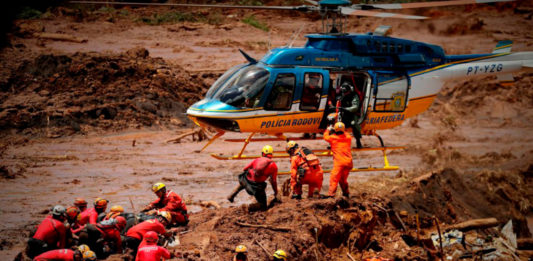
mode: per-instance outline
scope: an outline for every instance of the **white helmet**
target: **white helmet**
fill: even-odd
[[[61,205],[58,205],[54,206],[52,210],[52,214],[56,216],[65,215],[66,211],[65,207],[64,207]]]

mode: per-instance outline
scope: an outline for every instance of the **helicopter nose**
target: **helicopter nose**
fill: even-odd
[[[205,99],[192,105],[186,112],[188,117],[199,126],[206,126],[229,131],[234,131],[239,132],[240,130],[238,123],[235,120],[231,119],[233,115],[232,112],[236,109],[229,105],[221,102],[217,100],[213,100],[207,101]]]

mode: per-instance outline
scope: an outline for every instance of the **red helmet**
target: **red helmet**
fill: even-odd
[[[146,242],[150,243],[154,243],[158,241],[159,238],[157,233],[153,231],[149,231],[145,233],[144,237],[146,241]]]
[[[116,226],[118,230],[123,230],[125,227],[127,222],[125,218],[121,216],[116,216],[118,217],[115,217],[116,222]]]
[[[75,206],[71,206],[66,209],[66,214],[69,219],[72,220],[76,219],[80,212],[80,210]]]
[[[87,204],[87,201],[85,199],[81,198],[75,198],[74,205],[79,207],[80,206],[85,206],[86,208]]]

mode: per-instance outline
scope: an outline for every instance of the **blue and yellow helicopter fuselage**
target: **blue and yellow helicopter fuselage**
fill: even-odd
[[[533,58],[533,52],[510,54],[510,42],[501,42],[494,53],[465,55],[446,55],[441,47],[421,42],[369,34],[351,34],[329,35],[315,34],[305,36],[309,39],[304,47],[297,48],[285,47],[270,50],[258,63],[248,57],[250,63],[239,65],[230,69],[215,82],[207,93],[205,98],[191,106],[187,111],[188,116],[197,124],[227,131],[275,134],[284,133],[315,133],[323,131],[325,127],[325,114],[335,111],[334,101],[338,93],[337,88],[342,81],[348,81],[358,88],[359,95],[363,98],[360,121],[362,134],[373,134],[377,130],[392,128],[399,125],[405,120],[428,109],[445,81],[454,78],[462,78],[495,74],[508,74],[530,64]],[[310,81],[314,81],[311,87]]]

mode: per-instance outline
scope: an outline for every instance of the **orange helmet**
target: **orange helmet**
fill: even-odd
[[[122,213],[124,212],[124,208],[121,206],[119,205],[115,205],[111,207],[110,212]]]
[[[97,198],[94,203],[95,208],[107,208],[108,200],[100,198]]]
[[[81,198],[75,198],[74,205],[78,207],[82,206],[86,207],[87,205],[87,201],[85,199]]]
[[[66,209],[66,214],[68,218],[68,219],[72,220],[76,219],[80,212],[79,208],[75,206],[71,206]]]
[[[121,216],[117,216],[116,218],[115,216],[116,223],[117,224],[115,224],[118,230],[122,231],[125,227],[127,222],[125,218]]]
[[[157,233],[153,231],[149,231],[145,233],[144,237],[146,241],[146,242],[150,243],[154,243],[158,241],[159,238]]]

